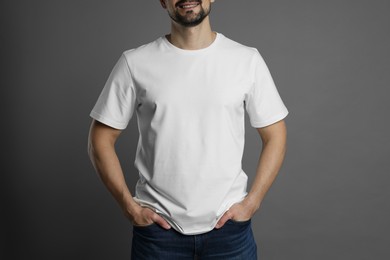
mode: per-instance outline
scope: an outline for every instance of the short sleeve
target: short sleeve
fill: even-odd
[[[133,82],[128,64],[125,56],[122,52],[122,54],[112,70],[97,101],[90,114],[91,117],[98,121],[114,128],[122,130],[126,128],[133,114],[136,101],[136,94]]]
[[[252,85],[245,97],[245,107],[250,119],[250,123],[252,127],[259,128],[267,126],[277,122],[287,117],[288,111],[281,98],[275,85],[269,70],[265,62],[256,48],[254,67],[255,67]]]

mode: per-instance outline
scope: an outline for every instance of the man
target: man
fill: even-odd
[[[265,63],[257,50],[240,44],[211,29],[209,18],[212,0],[160,0],[162,7],[166,9],[171,19],[171,33],[152,42],[131,50],[124,51],[112,71],[96,104],[91,113],[93,119],[89,137],[89,155],[102,180],[133,224],[132,259],[220,259],[257,259],[257,247],[251,230],[251,218],[257,210],[280,169],[286,148],[286,131],[284,119],[289,114],[280,97]],[[135,110],[140,134],[136,153],[135,166],[139,173],[135,196],[131,194],[125,182],[120,163],[116,155],[114,145],[121,132],[127,125]],[[263,146],[255,178],[249,193],[247,193],[247,176],[241,168],[244,145],[244,124],[245,110],[249,115],[251,126],[256,128],[263,142]]]

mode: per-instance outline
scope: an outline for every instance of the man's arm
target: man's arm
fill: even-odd
[[[255,178],[250,191],[245,199],[241,202],[233,205],[222,217],[217,224],[216,228],[219,228],[223,226],[227,220],[232,219],[238,221],[242,221],[249,220],[259,208],[266,194],[276,177],[282,164],[286,150],[286,146],[287,132],[284,120],[280,121],[267,127],[257,128],[259,134],[262,140],[263,146],[258,163]]]
[[[116,200],[126,216],[131,220],[133,224],[140,226],[148,225],[154,222],[169,230],[170,225],[160,216],[149,208],[141,207],[133,198],[126,183],[120,163],[115,150],[115,143],[122,131],[110,127],[95,120],[93,120],[90,129],[88,143],[88,152],[92,163],[104,184]]]

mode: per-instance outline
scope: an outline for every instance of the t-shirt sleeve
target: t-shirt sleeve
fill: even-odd
[[[134,112],[136,100],[136,94],[135,89],[128,64],[125,56],[122,52],[122,54],[112,70],[97,101],[90,114],[92,118],[111,127],[122,130],[126,128]]]
[[[265,62],[256,48],[255,59],[255,68],[252,86],[245,96],[245,107],[250,119],[250,123],[252,127],[259,128],[267,126],[277,122],[287,117],[288,111],[281,98],[272,78],[269,70]]]

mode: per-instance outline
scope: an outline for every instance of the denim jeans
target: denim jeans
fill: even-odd
[[[191,259],[207,259],[242,260],[257,260],[257,246],[253,236],[251,225],[251,220],[240,222],[228,220],[222,228],[218,229],[214,229],[206,233],[195,235],[183,235],[172,228],[167,231],[155,223],[144,227],[137,226],[133,226],[133,235],[131,257],[132,260],[163,260],[167,259],[171,260],[178,259],[182,260]]]

